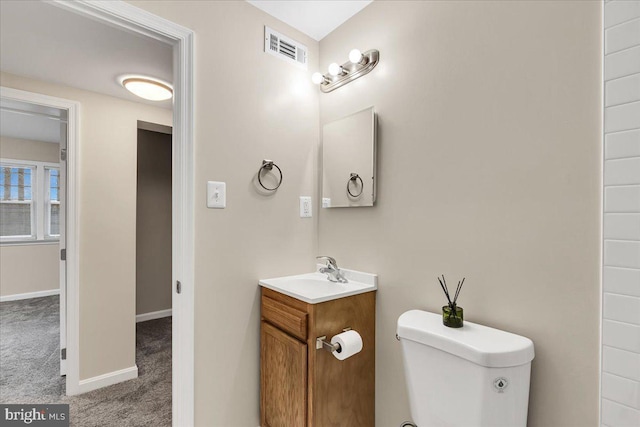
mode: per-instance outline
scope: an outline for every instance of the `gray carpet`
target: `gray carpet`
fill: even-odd
[[[77,396],[65,397],[65,379],[59,375],[59,300],[56,296],[0,303],[0,403],[70,403],[71,425],[84,427],[103,426],[171,426],[171,318],[167,318],[137,323],[136,361],[139,371],[136,379]]]

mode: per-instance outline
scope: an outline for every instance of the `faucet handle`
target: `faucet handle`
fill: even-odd
[[[333,267],[337,268],[337,264],[336,260],[332,257],[328,256],[317,256],[316,259],[318,259],[327,260],[328,264],[328,265],[332,265]]]

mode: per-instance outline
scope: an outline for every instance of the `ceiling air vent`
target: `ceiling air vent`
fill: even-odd
[[[264,46],[265,52],[294,64],[306,70],[307,68],[307,47],[300,43],[275,31],[270,28],[265,26],[265,42]]]

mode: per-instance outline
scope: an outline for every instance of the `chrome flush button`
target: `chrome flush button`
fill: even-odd
[[[500,377],[495,379],[493,384],[495,388],[498,393],[503,393],[508,386],[508,381],[505,377]]]

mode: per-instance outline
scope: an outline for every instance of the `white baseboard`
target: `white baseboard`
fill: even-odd
[[[138,376],[138,369],[137,365],[132,366],[132,367],[94,377],[79,381],[79,385],[76,394],[81,394],[125,381],[137,378]]]
[[[0,302],[4,302],[20,300],[56,295],[60,294],[60,289],[52,289],[50,290],[40,291],[27,293],[8,295],[4,296],[0,296]]]
[[[163,310],[136,315],[136,323],[141,322],[168,317],[172,316],[172,309],[165,309],[167,310]]]

